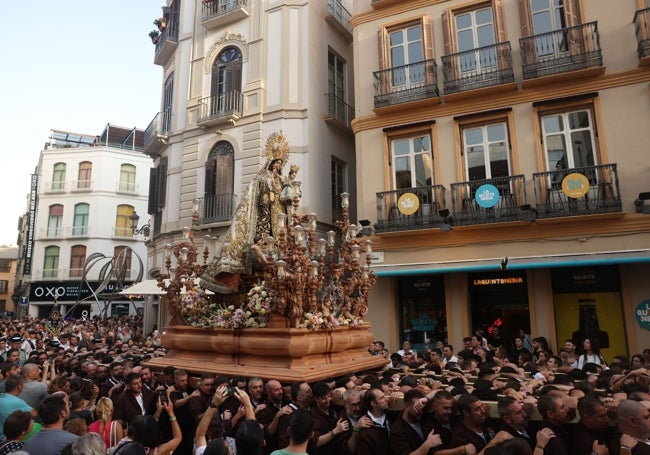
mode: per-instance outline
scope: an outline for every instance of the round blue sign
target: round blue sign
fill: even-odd
[[[636,308],[634,315],[636,320],[640,327],[646,330],[650,330],[650,300],[645,300],[640,303]]]
[[[475,199],[477,203],[480,207],[487,208],[491,208],[498,204],[499,196],[499,192],[497,188],[493,185],[489,184],[484,184],[477,189],[475,193]]]

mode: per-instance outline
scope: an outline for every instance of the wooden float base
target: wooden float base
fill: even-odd
[[[168,326],[162,336],[162,343],[169,351],[164,357],[148,360],[145,364],[156,369],[161,369],[169,365],[184,369],[189,373],[211,372],[219,375],[251,377],[260,377],[266,380],[275,379],[285,383],[300,381],[312,382],[349,373],[381,369],[387,362],[380,356],[371,356],[366,349],[374,339],[370,324],[365,324],[358,328],[340,328],[314,331],[306,329],[278,328],[233,329],[204,329],[181,325]]]

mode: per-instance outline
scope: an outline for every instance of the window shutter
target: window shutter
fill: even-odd
[[[456,47],[455,44],[455,33],[453,23],[453,13],[449,10],[445,10],[441,16],[444,45],[444,53],[448,56],[454,53]],[[457,77],[458,69],[451,59],[444,62],[443,67],[443,71],[446,81],[455,81],[459,78]]]
[[[148,214],[154,214],[158,211],[156,210],[157,204],[157,187],[158,167],[150,169],[149,189],[148,204]]]
[[[168,161],[167,157],[162,158],[159,166],[158,183],[158,194],[156,212],[160,211],[165,205],[166,201],[166,187],[167,173]]]
[[[216,156],[216,183],[215,194],[219,195],[232,193],[233,183],[233,175],[234,171],[232,155],[228,155],[224,156]]]
[[[564,10],[566,23],[566,27],[573,27],[581,24],[581,17],[579,5],[579,0],[567,0],[564,5]],[[568,35],[569,49],[571,55],[574,56],[581,55],[584,51],[584,39],[581,28],[570,29],[570,31],[566,34]]]
[[[378,60],[380,73],[379,80],[374,82],[379,85],[375,90],[375,95],[390,93],[390,70],[391,64],[388,52],[388,48],[389,44],[388,39],[388,31],[384,26],[378,32],[378,37],[379,53]]]
[[[530,7],[530,0],[518,0],[519,4],[519,13],[521,29],[521,36],[524,38],[532,36],[534,33],[532,21],[532,15]],[[528,40],[520,41],[521,45],[521,52],[524,65],[530,65],[535,63],[536,57],[534,40]]]
[[[428,61],[434,59],[433,31],[432,26],[432,21],[430,17],[424,16],[421,20],[421,26],[423,34],[424,60],[428,62],[425,63],[425,77],[426,85],[430,86],[434,84],[436,79],[435,68],[434,63]]]
[[[504,13],[502,0],[493,0],[493,12],[496,40],[497,43],[502,43],[508,41],[505,25]]]

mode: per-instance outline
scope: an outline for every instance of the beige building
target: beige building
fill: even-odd
[[[16,268],[18,260],[18,247],[0,247],[0,313],[15,311],[15,305],[12,298],[14,291],[16,276]]]
[[[338,216],[341,192],[355,193],[354,137],[350,125],[353,115],[353,80],[351,15],[345,1],[247,0],[169,0],[163,10],[165,23],[152,51],[154,63],[162,67],[161,107],[147,129],[145,151],[154,161],[150,192],[151,239],[149,243],[148,264],[150,278],[165,270],[163,251],[165,244],[180,240],[182,227],[190,225],[194,208],[193,201],[197,200],[197,239],[209,234],[215,240],[209,249],[214,252],[246,187],[266,161],[265,142],[270,133],[282,131],[289,142],[290,152],[282,174],[287,175],[290,163],[301,166],[297,177],[302,183],[302,208],[318,215],[320,230],[327,231]],[[159,324],[166,325],[163,314]]]
[[[607,359],[616,354],[632,354],[650,346],[650,201],[650,155],[646,147],[650,140],[650,87],[648,5],[641,0],[410,0],[357,0],[353,14],[356,115],[353,125],[356,140],[358,218],[371,220],[375,231],[373,269],[380,278],[372,292],[370,318],[376,334],[394,352],[407,336],[419,347],[425,337],[448,341],[459,350],[464,336],[499,323],[506,338],[511,340],[520,331],[547,338],[555,352],[569,337],[580,343],[588,337],[600,344]]]

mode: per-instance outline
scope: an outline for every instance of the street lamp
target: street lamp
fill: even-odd
[[[138,228],[138,223],[140,218],[136,211],[134,211],[129,218],[130,222],[130,226],[132,230],[133,235],[137,235],[142,234],[146,237],[149,237],[150,231],[150,224],[148,223]]]

